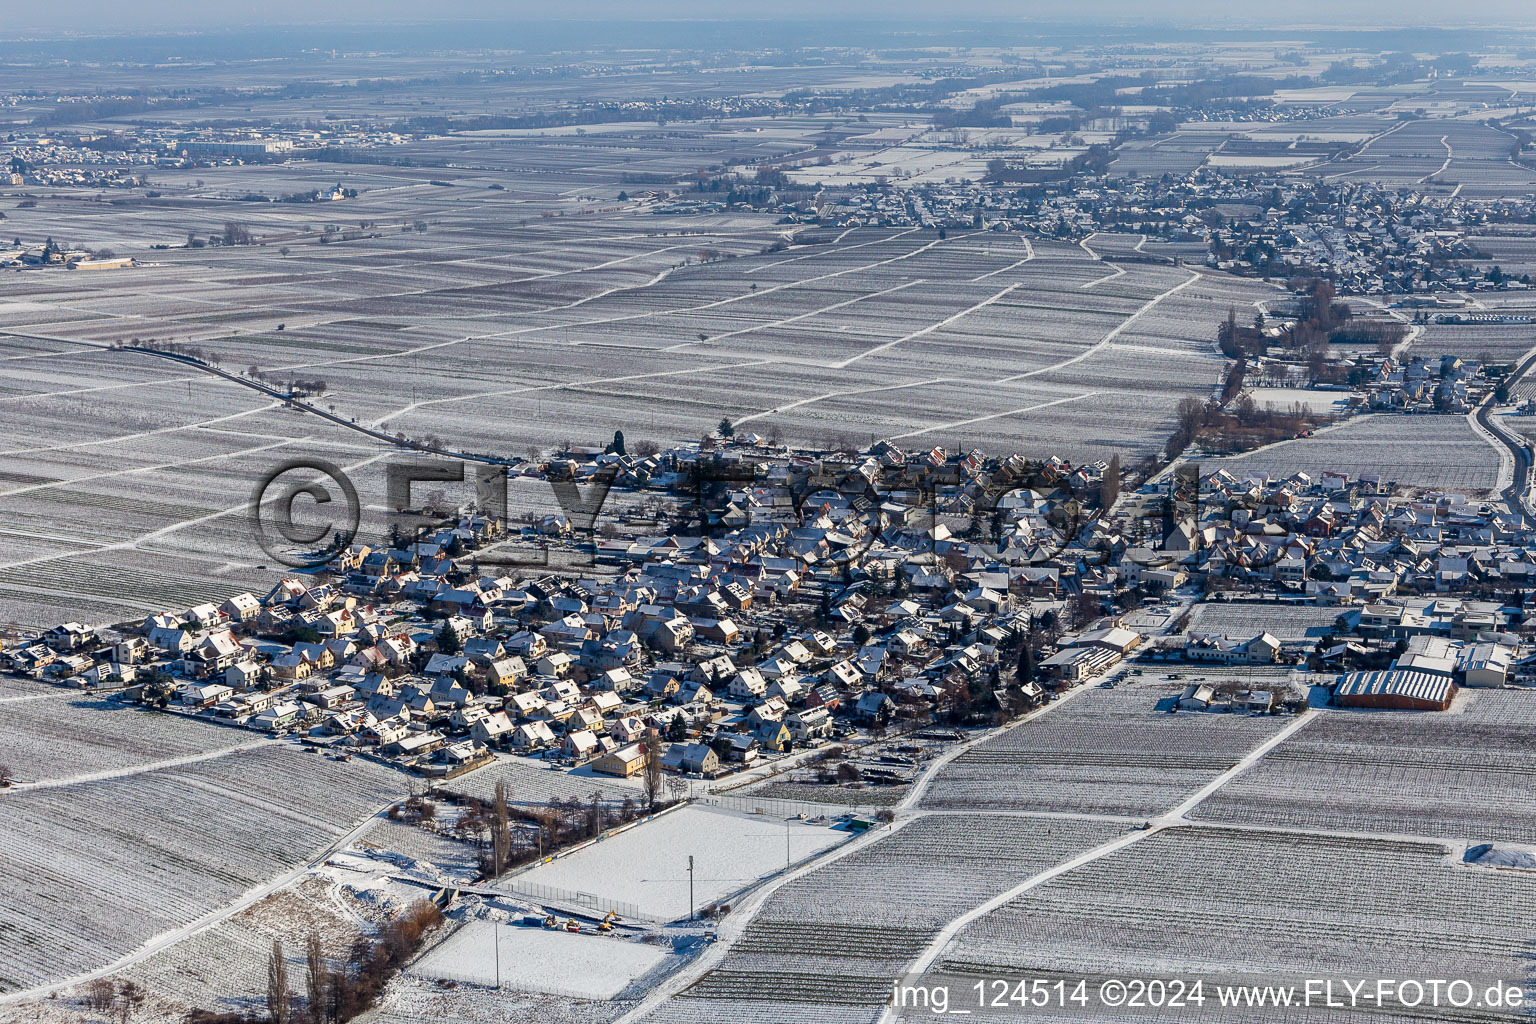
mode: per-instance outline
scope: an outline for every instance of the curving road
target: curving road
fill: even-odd
[[[1493,420],[1494,399],[1490,396],[1479,408],[1475,416],[1478,424],[1510,452],[1514,460],[1514,470],[1512,482],[1500,493],[1510,510],[1533,514],[1525,498],[1530,489],[1533,464],[1532,452],[1523,439],[1513,435]],[[1505,380],[1511,391],[1518,380],[1536,364],[1536,351],[1518,365]]]

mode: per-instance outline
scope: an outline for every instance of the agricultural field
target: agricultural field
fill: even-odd
[[[917,819],[792,881],[770,895],[719,964],[644,1020],[649,1024],[703,1024],[717,1020],[873,1023],[892,982],[951,919],[1048,867],[1124,833],[1125,826],[1108,823],[1007,816],[933,814]]]
[[[847,839],[850,833],[821,824],[767,818],[697,805],[688,805],[644,821],[596,843],[504,879],[499,886],[510,892],[538,892],[542,886],[632,905],[638,914],[661,922],[682,918],[690,914],[688,857],[694,857],[693,908],[700,910]]]
[[[1514,277],[1536,273],[1536,234],[1523,225],[1508,225],[1500,228],[1497,234],[1470,234],[1466,241],[1477,250],[1489,255],[1488,268],[1497,265],[1504,273]],[[1529,304],[1530,294],[1517,291],[1508,294]]]
[[[1450,714],[1429,714],[1328,710],[1202,803],[1193,815],[1205,821],[1274,827],[1284,826],[1431,837],[1468,843],[1503,841],[1536,844],[1536,768],[1530,757],[1530,730],[1536,723],[1536,692],[1525,690],[1465,690],[1459,694]]]
[[[471,883],[479,876],[478,846],[474,843],[437,834],[420,825],[390,820],[386,818],[373,823],[358,841],[358,846],[368,852],[409,866],[414,874],[448,882]]]
[[[400,774],[368,762],[340,763],[306,754],[293,745],[273,745],[190,764],[93,781],[0,794],[0,874],[15,881],[0,912],[0,927],[15,955],[7,958],[0,991],[25,989],[104,966],[136,950],[150,938],[181,928],[318,855],[406,789]]]
[[[52,682],[11,675],[0,676],[0,705],[20,701],[27,701],[42,698],[52,698],[57,699],[77,695],[69,691],[62,691],[58,685]]]
[[[590,801],[595,794],[605,801],[619,803],[628,798],[639,801],[642,795],[639,781],[595,774],[590,768],[568,771],[551,763],[520,756],[499,755],[494,762],[448,781],[443,788],[484,800],[492,800],[498,782],[505,784],[508,803],[524,806],[545,804],[552,800],[573,800]]]
[[[291,988],[299,992],[305,976],[304,939],[312,931],[319,935],[326,955],[340,961],[363,934],[364,923],[348,912],[345,902],[337,899],[323,879],[307,876],[294,885],[280,890],[228,919],[170,945],[118,973],[116,978],[132,980],[145,988],[157,1003],[167,1003],[184,1013],[197,1008],[219,1012],[263,1012],[267,979],[266,966],[275,939],[283,943]]]
[[[1119,148],[1109,170],[1114,175],[1145,177],[1155,177],[1165,174],[1183,175],[1198,169],[1225,139],[1225,135],[1213,133],[1178,133],[1163,139],[1131,142]]]
[[[1206,602],[1196,605],[1188,627],[1190,631],[1223,633],[1235,637],[1245,637],[1268,631],[1282,641],[1314,641],[1330,630],[1339,616],[1339,610],[1325,606],[1242,602]]]
[[[1323,976],[1524,979],[1529,949],[1524,917],[1508,912],[1536,897],[1536,874],[1471,869],[1460,864],[1440,844],[1200,827],[1162,830],[1040,885],[962,929],[941,955],[934,971],[957,978],[957,989],[978,976],[1124,978],[1204,977],[1280,984]],[[1361,1020],[1318,1009],[1293,1019]],[[1213,1019],[1243,1021],[1274,1018],[1217,1010]],[[911,1012],[904,1021],[943,1019]],[[1077,1019],[1046,1013],[1040,1019]]]
[[[1163,813],[1231,767],[1280,728],[1286,720],[1274,716],[1166,714],[1166,704],[1184,688],[1181,681],[1148,681],[1138,685],[1122,684],[1110,689],[1095,686],[1070,695],[1066,704],[973,747],[938,769],[918,802],[921,808],[971,811],[1004,810],[1086,813],[1148,817]]]
[[[540,1024],[608,1024],[623,1014],[630,1004],[544,995],[466,985],[447,986],[437,981],[421,979],[408,972],[395,978],[389,987],[384,1005],[369,1016],[376,1024],[420,1024],[421,1020],[445,1024],[478,1024],[506,1020],[536,1022]]]
[[[813,230],[745,212],[700,218],[660,212],[645,204],[487,190],[497,172],[469,171],[438,187],[410,168],[348,164],[349,215],[372,227],[322,245],[313,210],[263,203],[241,213],[261,245],[147,251],[227,214],[223,193],[189,183],[185,206],[137,210],[128,229],[63,197],[16,213],[19,233],[65,222],[91,243],[108,242],[144,256],[143,266],[102,275],[7,274],[0,282],[0,399],[9,425],[0,493],[10,517],[0,535],[0,619],[34,626],[71,618],[110,623],[272,584],[281,569],[255,543],[246,514],[255,481],[292,458],[323,457],[353,476],[361,498],[363,536],[384,532],[383,464],[393,449],[349,424],[519,459],[568,443],[606,440],[614,430],[663,442],[700,437],[724,415],[741,427],[816,446],[890,439],[1081,459],[1150,455],[1171,431],[1178,400],[1209,395],[1224,367],[1213,346],[1216,311],[1274,297],[1275,287],[1187,267],[1115,262],[1074,244],[988,233],[918,229]],[[228,371],[278,384],[323,379],[328,393],[315,403],[347,421],[338,425],[186,364],[111,346],[138,338],[193,346]],[[221,169],[222,190],[268,192],[332,183],[330,168],[287,165]]]
[[[1311,437],[1295,439],[1237,456],[1200,458],[1202,473],[1224,468],[1241,478],[1250,473],[1263,472],[1280,479],[1299,471],[1316,476],[1325,471],[1346,471],[1352,476],[1376,474],[1404,489],[1445,491],[1485,497],[1497,488],[1501,450],[1475,432],[1464,417],[1455,415],[1407,415],[1373,414],[1357,417],[1337,426],[1321,430]]]
[[[1422,326],[1408,350],[1409,355],[1433,360],[1446,354],[1484,363],[1516,363],[1536,345],[1536,328],[1531,325],[1464,325],[1430,323]]]
[[[1455,193],[1461,198],[1485,200],[1524,196],[1536,185],[1536,171],[1511,161],[1514,139],[1508,133],[1481,123],[1450,119],[1400,121],[1366,142],[1358,152],[1346,158],[1306,169],[1329,180],[1354,180],[1378,182],[1388,187],[1415,188],[1427,192]],[[1421,102],[1416,96],[1408,102],[1413,106]]]
[[[111,700],[56,689],[35,699],[0,701],[0,764],[11,768],[18,783],[49,782],[85,775],[98,775],[164,761],[210,756],[239,747],[249,747],[265,742],[246,731],[222,727],[178,715],[140,709]]]
[[[813,781],[776,781],[751,788],[752,795],[764,798],[821,803],[834,807],[861,807],[890,806],[899,803],[910,791],[910,786],[905,784],[854,787],[834,783],[826,784]]]

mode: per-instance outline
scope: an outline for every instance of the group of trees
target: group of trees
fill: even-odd
[[[374,1007],[390,978],[418,952],[426,935],[442,921],[441,911],[434,903],[424,900],[411,905],[394,920],[383,926],[375,939],[359,939],[342,969],[333,969],[326,956],[319,935],[312,931],[305,937],[305,985],[302,997],[291,992],[287,957],[282,939],[274,939],[267,966],[266,1010],[270,1024],[341,1024]],[[217,1014],[200,1010],[188,1015],[189,1024],[250,1024],[252,1018],[237,1014]]]
[[[108,978],[99,978],[85,985],[83,1000],[88,1008],[110,1019],[114,1019],[121,1024],[128,1024],[134,1013],[146,1002],[147,994],[143,987],[130,980],[114,981]]]
[[[1100,143],[1096,143],[1057,166],[1014,165],[1001,158],[990,159],[987,164],[986,181],[993,184],[1038,184],[1067,180],[1080,175],[1100,176],[1106,173],[1115,156],[1111,146]]]
[[[1221,352],[1230,359],[1243,360],[1271,355],[1305,362],[1312,382],[1331,381],[1329,351],[1333,344],[1371,345],[1380,356],[1388,356],[1407,336],[1408,326],[1395,320],[1356,318],[1346,303],[1337,301],[1333,283],[1324,279],[1291,280],[1290,286],[1297,294],[1295,319],[1272,336],[1264,330],[1264,314],[1257,314],[1251,326],[1239,322],[1235,308],[1229,308],[1227,316],[1217,328],[1217,341]],[[1223,394],[1223,402],[1230,401],[1236,394]]]
[[[640,801],[627,797],[616,803],[595,790],[588,799],[553,799],[541,804],[518,804],[504,781],[498,782],[490,800],[463,794],[438,794],[459,805],[462,811],[452,829],[461,839],[481,844],[478,861],[482,878],[488,879],[570,844],[594,838],[608,829],[625,824],[672,802],[679,796],[674,780],[665,775],[660,758],[667,742],[654,729],[643,739],[642,796]],[[435,813],[421,817],[424,824],[436,820]]]
[[[1223,453],[1242,451],[1296,436],[1320,423],[1323,418],[1313,415],[1306,406],[1298,402],[1284,409],[1268,405],[1261,409],[1250,394],[1243,394],[1228,409],[1215,402],[1189,397],[1180,400],[1175,410],[1177,426],[1168,446],[1169,457],[1176,456],[1197,439],[1209,451]]]

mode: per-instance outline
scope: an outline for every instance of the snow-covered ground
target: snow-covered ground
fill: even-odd
[[[410,968],[414,975],[492,986],[496,985],[499,941],[499,979],[503,988],[597,999],[613,999],[634,980],[657,966],[670,955],[668,948],[614,937],[574,933],[472,920]]]
[[[697,908],[716,902],[765,877],[849,837],[847,832],[821,825],[688,805],[509,879],[509,888],[525,882],[632,904],[644,915],[669,920],[689,914],[688,857],[694,857],[694,897]]]

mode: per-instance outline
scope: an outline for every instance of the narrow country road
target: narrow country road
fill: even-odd
[[[1530,488],[1533,462],[1531,450],[1524,442],[1493,421],[1494,400],[1491,396],[1479,408],[1475,416],[1479,425],[1501,444],[1509,450],[1514,460],[1514,470],[1512,482],[1501,493],[1510,510],[1531,513],[1525,500]],[[1511,372],[1506,381],[1511,391],[1520,378],[1536,364],[1536,351],[1529,355]]]

